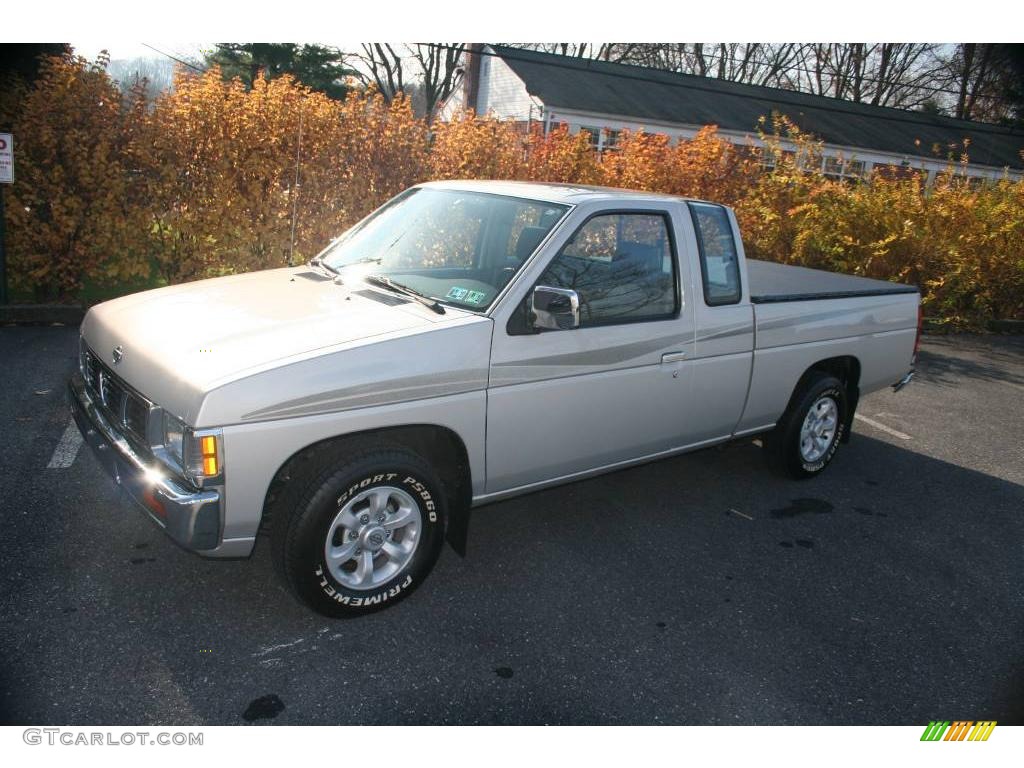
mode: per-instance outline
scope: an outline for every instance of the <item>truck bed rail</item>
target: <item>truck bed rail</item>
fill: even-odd
[[[920,292],[916,286],[835,273],[820,270],[748,259],[747,265],[751,302],[757,304],[865,297],[899,294],[915,294]]]

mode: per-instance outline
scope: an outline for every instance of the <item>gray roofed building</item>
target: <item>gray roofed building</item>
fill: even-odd
[[[1024,134],[1022,130],[766,87],[615,63],[556,55],[489,44],[471,54],[466,66],[465,87],[447,102],[441,116],[468,107],[506,119],[541,122],[547,131],[553,124],[567,123],[571,131],[588,130],[597,149],[612,147],[620,130],[642,129],[681,138],[691,137],[704,125],[717,125],[722,136],[734,141],[755,140],[760,116],[784,115],[825,143],[824,169],[833,175],[861,176],[875,166],[920,168],[933,173],[947,166],[949,155],[960,156],[967,140],[970,175],[994,178],[1008,172],[1012,178],[1024,178]]]

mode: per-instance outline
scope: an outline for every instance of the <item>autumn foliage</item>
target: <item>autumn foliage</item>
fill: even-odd
[[[5,91],[0,119],[13,127],[16,142],[15,183],[9,191],[5,207],[10,272],[14,287],[30,287],[39,299],[73,296],[87,276],[131,278],[146,270],[141,254],[144,247],[145,212],[131,173],[130,158],[134,145],[130,124],[140,113],[107,76],[103,66],[55,59],[43,67],[34,89],[19,93],[16,86]]]
[[[427,125],[401,97],[389,103],[374,93],[353,93],[340,103],[285,78],[257,79],[250,91],[212,71],[199,75],[178,73],[174,89],[147,105],[141,88],[122,95],[102,66],[71,58],[48,59],[34,87],[5,86],[0,104],[0,122],[11,124],[16,135],[16,183],[8,190],[7,229],[12,287],[40,299],[75,300],[86,282],[120,284],[139,279],[172,282],[295,263],[311,258],[333,237],[402,189],[426,179],[497,178],[609,185],[704,198],[735,206],[749,256],[920,284],[925,294],[926,312],[958,326],[976,325],[988,317],[1024,319],[1024,184],[1007,180],[981,187],[969,184],[956,161],[927,188],[922,174],[872,178],[869,183],[844,183],[804,169],[821,147],[783,118],[762,126],[761,146],[736,146],[720,138],[710,126],[683,143],[652,133],[622,134],[615,150],[597,156],[584,136],[558,127],[546,135],[510,122],[470,116]],[[782,136],[796,153],[781,150]]]

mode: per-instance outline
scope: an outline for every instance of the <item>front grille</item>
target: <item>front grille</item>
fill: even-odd
[[[113,424],[123,427],[128,435],[134,438],[140,445],[148,447],[147,432],[149,415],[153,405],[150,401],[133,390],[90,351],[87,347],[84,352],[84,368],[83,373],[88,387],[103,412]]]
[[[125,405],[125,418],[124,422],[127,429],[134,434],[144,438],[147,433],[147,420],[150,410],[147,404],[143,402],[140,398],[129,395],[126,400]]]

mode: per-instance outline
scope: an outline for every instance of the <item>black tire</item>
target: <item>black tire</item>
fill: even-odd
[[[776,471],[796,479],[809,479],[822,473],[832,460],[844,435],[849,405],[846,387],[839,379],[825,372],[812,372],[804,381],[801,387],[793,396],[788,407],[773,431],[769,433],[764,443],[771,464]],[[836,424],[826,448],[821,456],[808,460],[801,449],[801,430],[811,408],[824,398],[831,398],[837,407]]]
[[[275,501],[271,525],[272,550],[276,568],[291,592],[302,602],[322,615],[339,618],[364,615],[392,605],[407,596],[424,581],[438,559],[443,544],[447,513],[443,484],[428,463],[418,455],[401,447],[380,445],[359,450],[346,449],[321,452],[310,457],[307,464],[291,471],[291,478],[280,497]],[[325,545],[335,519],[348,503],[377,488],[397,489],[418,505],[419,523],[417,538],[409,560],[401,569],[379,584],[354,589],[336,578],[326,560]],[[357,539],[355,532],[337,529],[331,546],[341,546],[349,535]],[[370,559],[375,563],[385,554],[381,549]],[[388,501],[387,514],[398,514]],[[358,567],[360,553],[352,562]],[[380,490],[385,496],[393,491]],[[385,566],[391,562],[384,556]]]

